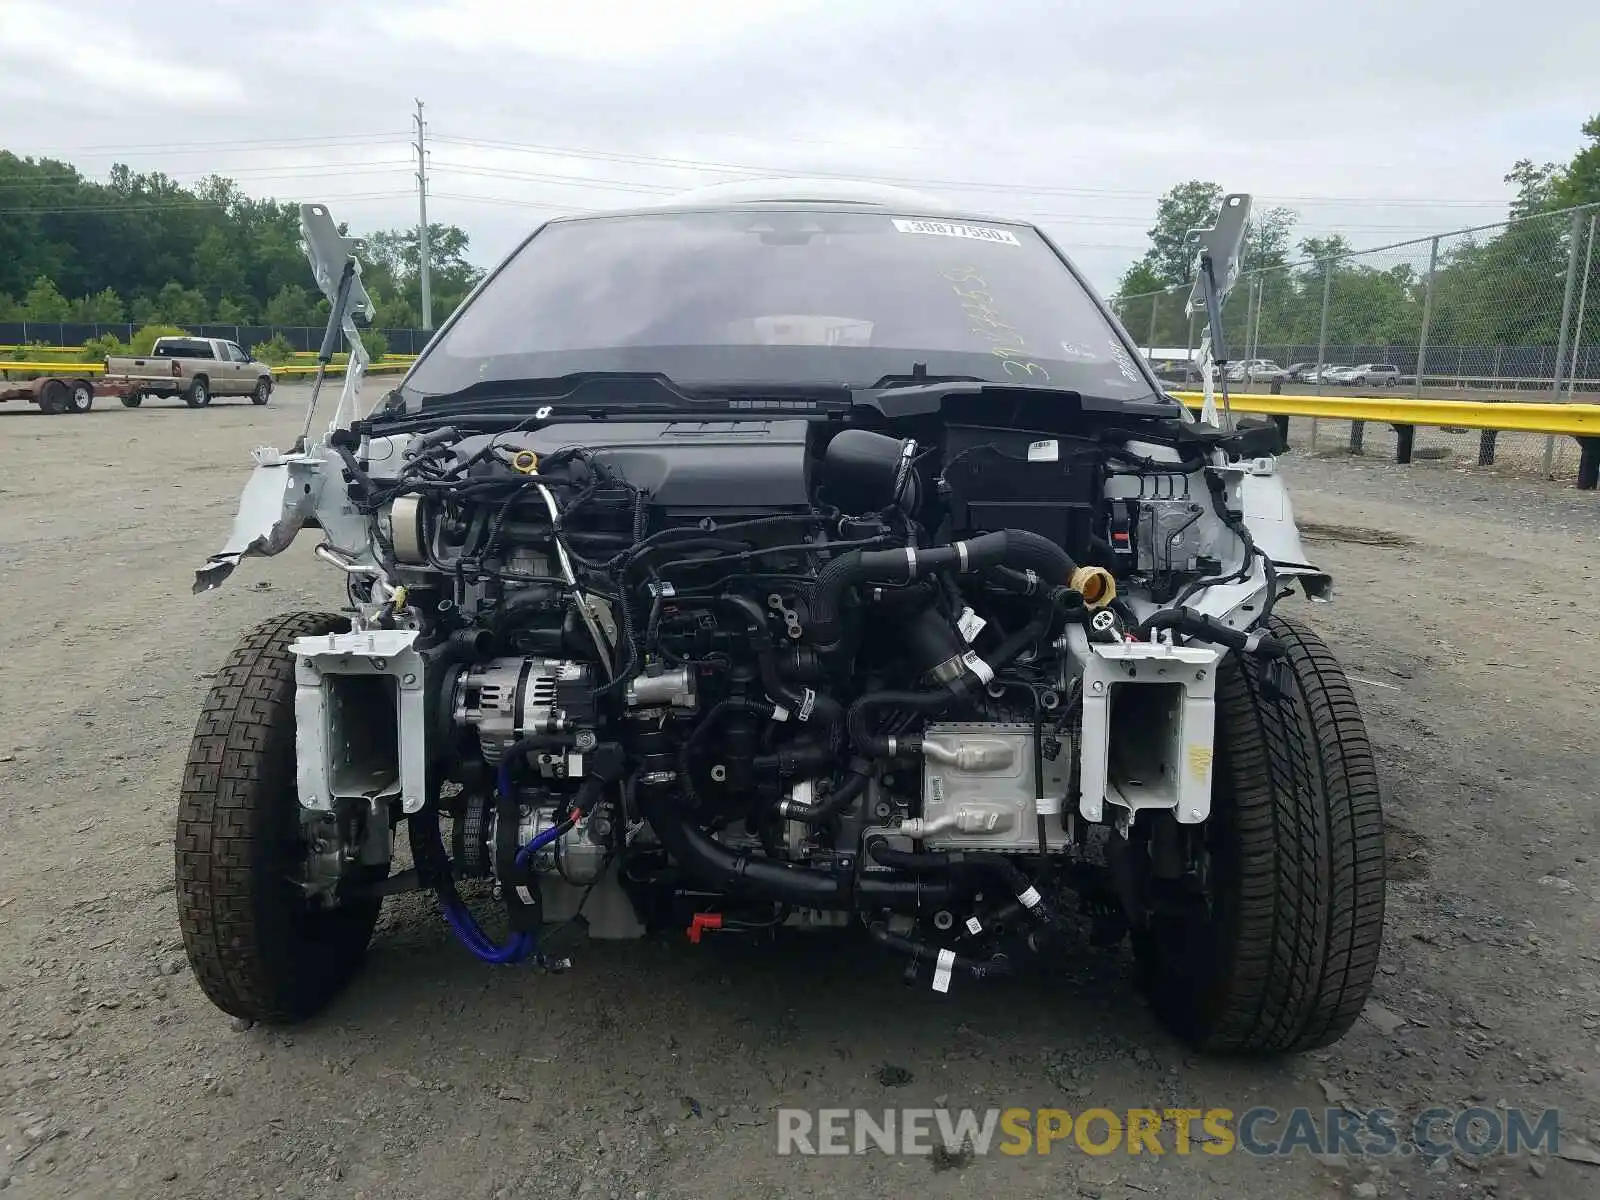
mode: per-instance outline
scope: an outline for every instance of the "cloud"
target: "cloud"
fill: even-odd
[[[1186,178],[1206,178],[1297,209],[1305,234],[1342,230],[1358,246],[1498,219],[1508,193],[1500,178],[1517,157],[1566,159],[1596,101],[1585,63],[1600,60],[1600,8],[1574,0],[1525,0],[1515,17],[1446,0],[1303,0],[1290,10],[1266,0],[1154,1],[1120,7],[1084,0],[1020,0],[989,7],[938,0],[809,0],[573,3],[416,0],[282,0],[271,6],[228,0],[207,6],[148,0],[133,15],[120,0],[6,0],[0,7],[0,145],[20,151],[56,150],[93,174],[111,164],[110,146],[152,146],[120,155],[133,166],[195,179],[203,171],[235,172],[247,191],[325,200],[360,229],[415,222],[407,133],[414,96],[427,102],[434,193],[429,216],[467,227],[479,258],[495,259],[552,210],[611,206],[764,170],[901,180],[965,206],[1039,218],[1105,290],[1140,249],[1160,192]],[[159,69],[172,31],[199,22],[216,54],[189,77]],[[41,59],[73,78],[70,88],[41,82]],[[173,149],[194,142],[230,143],[200,152]]]

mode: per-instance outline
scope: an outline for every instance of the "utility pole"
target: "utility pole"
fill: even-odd
[[[431,330],[433,326],[431,302],[430,258],[430,231],[427,213],[427,160],[425,142],[425,124],[423,116],[423,104],[419,98],[416,102],[415,124],[416,128],[416,140],[414,145],[417,155],[418,167],[416,175],[419,201],[419,273],[421,300],[421,316],[423,328]]]

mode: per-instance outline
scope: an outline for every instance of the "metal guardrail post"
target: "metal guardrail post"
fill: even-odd
[[[1423,381],[1426,370],[1426,362],[1437,267],[1440,238],[1435,235],[1430,244],[1429,262],[1424,291],[1424,302],[1420,330],[1415,380],[1414,395],[1418,399],[1422,398]]]
[[[1586,251],[1577,312],[1574,320],[1571,364],[1567,379],[1567,403],[1573,402],[1574,390],[1580,359],[1583,328],[1587,310],[1587,298],[1597,230],[1597,224],[1600,220],[1600,212],[1590,214]]]
[[[1575,211],[1572,215],[1569,234],[1569,253],[1551,391],[1551,402],[1559,402],[1568,341],[1568,324],[1571,317],[1582,236],[1582,211]],[[1552,475],[1555,444],[1555,437],[1548,436],[1545,443],[1542,471],[1547,478]]]
[[[1412,425],[1394,425],[1397,436],[1396,459],[1397,464],[1408,464],[1412,461],[1416,426]]]
[[[1579,438],[1580,457],[1577,481],[1577,488],[1585,490],[1595,490],[1600,480],[1600,438]]]

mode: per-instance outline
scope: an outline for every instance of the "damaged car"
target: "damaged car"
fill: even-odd
[[[424,888],[465,950],[488,964],[583,970],[574,937],[839,935],[931,990],[1008,987],[1005,976],[1062,974],[1075,958],[1129,946],[1152,1009],[1185,1042],[1208,1051],[1277,1054],[1330,1044],[1352,1025],[1370,989],[1383,927],[1384,857],[1379,788],[1368,738],[1346,676],[1295,600],[1328,600],[1330,578],[1306,557],[1277,461],[1278,429],[1227,411],[1225,353],[1209,347],[1207,402],[1198,416],[1161,387],[1125,330],[1061,248],[1037,226],[886,189],[867,195],[763,182],[645,208],[549,220],[489,274],[370,413],[358,412],[364,358],[355,322],[370,315],[356,245],[318,204],[303,209],[309,257],[333,308],[324,362],[342,337],[352,357],[331,425],[284,450],[261,448],[228,543],[199,570],[196,591],[216,588],[241,561],[314,537],[331,586],[324,609],[280,614],[247,633],[217,673],[193,738],[179,804],[175,865],[183,939],[201,989],[225,1013],[287,1023],[318,1013],[358,972],[385,895]],[[1201,245],[1194,299],[1218,339],[1249,198],[1234,196]]]

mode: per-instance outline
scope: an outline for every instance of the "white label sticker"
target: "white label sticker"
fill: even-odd
[[[789,713],[787,708],[781,705],[775,705],[771,720],[778,722],[788,721]]]
[[[1059,462],[1059,442],[1054,439],[1045,439],[1032,442],[1028,447],[1026,456],[1028,462]]]
[[[1061,802],[1059,797],[1041,797],[1036,800],[1036,811],[1039,816],[1051,816],[1059,814],[1061,810]]]
[[[803,698],[801,706],[798,712],[798,721],[807,723],[813,711],[816,693],[813,689],[806,687],[803,692]]]
[[[955,953],[947,949],[941,949],[938,953],[932,984],[933,991],[943,993],[948,993],[956,957]]]
[[[962,613],[958,620],[958,629],[964,640],[970,644],[975,640],[977,636],[987,624],[986,620],[967,607],[963,609]]]
[[[1041,902],[1042,898],[1040,894],[1031,884],[1026,891],[1018,895],[1019,902],[1026,908],[1030,910]]]
[[[1020,246],[1018,238],[1007,230],[947,222],[926,220],[893,219],[894,228],[903,233],[936,235]]]
[[[995,671],[975,652],[969,651],[962,656],[962,661],[971,672],[979,678],[982,683],[987,684],[993,680]]]
[[[981,931],[983,926],[977,917],[973,916],[968,918],[965,924],[968,933],[974,936],[978,935]]]
[[[529,889],[525,885],[517,884],[514,889],[522,903],[532,906],[535,902],[534,898]]]

